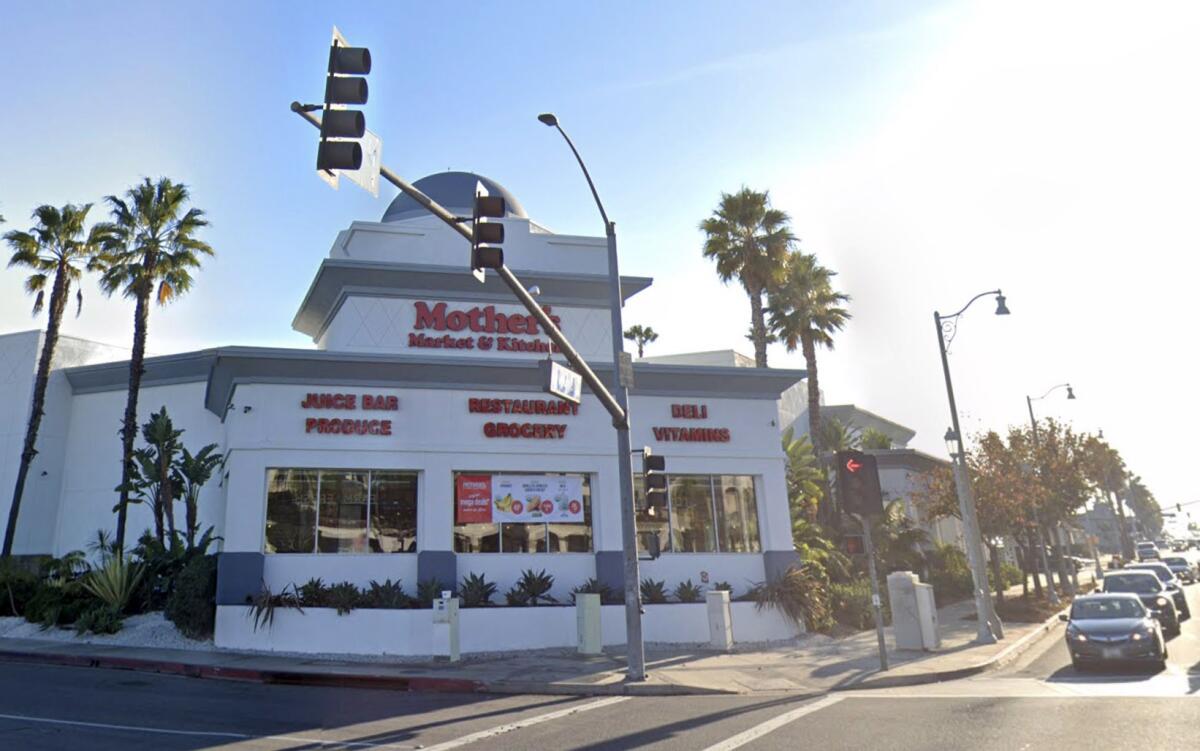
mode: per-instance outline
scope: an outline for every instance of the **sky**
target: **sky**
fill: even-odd
[[[152,313],[148,349],[157,355],[219,345],[314,346],[289,324],[336,232],[354,220],[377,220],[395,192],[386,185],[378,199],[347,184],[336,194],[314,176],[314,132],[287,109],[292,99],[319,100],[331,25],[373,53],[367,125],[384,138],[383,162],[410,180],[449,168],[479,172],[509,187],[536,221],[560,233],[601,235],[604,228],[568,150],[535,116],[553,110],[583,153],[618,232],[623,273],[656,278],[626,309],[625,322],[650,325],[661,335],[646,354],[736,348],[748,354],[749,301],[737,285],[723,285],[702,255],[700,224],[725,192],[768,189],[774,206],[788,212],[802,248],[835,270],[854,317],[832,351],[820,354],[820,381],[827,403],[853,403],[917,430],[913,447],[944,456],[948,416],[932,314],[954,312],[980,291],[1003,288],[1013,315],[998,318],[985,298],[963,315],[950,360],[966,432],[1027,423],[1025,398],[1069,380],[1079,398],[1068,403],[1061,390],[1035,404],[1039,417],[1061,418],[1083,431],[1101,431],[1165,505],[1200,499],[1184,448],[1197,417],[1195,308],[1200,115],[1194,72],[1200,68],[1200,7],[1194,3],[1042,2],[713,2],[685,2],[259,3],[11,3],[4,6],[0,50],[9,113],[0,120],[0,215],[21,230],[35,205],[96,202],[93,217],[104,218],[103,196],[122,192],[143,177],[165,175],[186,183],[213,223],[204,236],[217,250],[186,298]],[[89,279],[82,316],[65,321],[64,333],[122,345],[131,337],[131,306],[121,298],[105,299]],[[0,271],[0,333],[35,328],[17,270]],[[772,346],[771,366],[804,368],[801,355]]]

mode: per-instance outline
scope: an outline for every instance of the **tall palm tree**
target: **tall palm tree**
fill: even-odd
[[[829,448],[822,445],[821,437],[820,396],[816,349],[819,345],[832,350],[834,334],[842,329],[851,316],[845,306],[850,300],[850,296],[833,290],[832,279],[836,273],[820,265],[814,255],[796,252],[787,256],[782,279],[768,290],[768,312],[771,330],[791,353],[800,347],[806,363],[809,428],[818,457]]]
[[[640,359],[644,357],[644,345],[656,341],[659,335],[650,327],[636,324],[629,327],[624,333],[624,339],[636,342],[638,357]]]
[[[108,228],[101,288],[107,295],[120,290],[124,296],[135,301],[133,342],[131,354],[127,403],[120,432],[122,440],[122,476],[118,508],[117,545],[123,549],[131,475],[135,470],[133,463],[134,441],[137,435],[137,405],[141,379],[144,372],[144,356],[152,294],[161,307],[187,292],[193,283],[191,271],[201,266],[201,256],[213,256],[213,249],[195,235],[208,224],[201,209],[187,207],[190,197],[186,186],[164,177],[155,182],[147,178],[125,193],[124,197],[108,196],[106,200],[111,210],[111,221]]]
[[[768,332],[764,312],[764,296],[769,288],[781,280],[788,252],[795,239],[789,225],[790,219],[786,212],[771,208],[768,192],[756,192],[744,187],[738,193],[722,194],[720,204],[710,217],[701,222],[700,227],[706,236],[703,248],[704,257],[715,260],[718,274],[725,283],[735,279],[743,286],[751,302],[751,332],[757,367],[767,367]]]
[[[3,236],[13,252],[7,265],[29,268],[32,272],[25,282],[26,292],[36,295],[32,313],[36,316],[45,308],[47,284],[50,288],[48,320],[35,380],[30,413],[1,553],[4,558],[11,554],[23,491],[31,464],[36,454],[36,441],[42,418],[50,368],[58,340],[62,316],[70,296],[72,284],[79,281],[84,266],[91,267],[101,245],[103,228],[95,225],[87,232],[84,227],[91,203],[79,206],[68,204],[60,209],[49,205],[39,206],[32,214],[36,223],[28,232],[10,231]],[[76,287],[77,316],[82,306],[82,292]]]

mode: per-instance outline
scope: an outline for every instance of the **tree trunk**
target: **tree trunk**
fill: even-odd
[[[1073,591],[1066,567],[1066,563],[1060,546],[1058,542],[1056,531],[1054,527],[1047,527],[1045,535],[1049,538],[1052,557],[1052,564],[1057,570],[1058,579],[1061,591],[1065,594]]]
[[[170,474],[169,455],[163,446],[161,450],[160,464],[159,492],[166,518],[169,535],[169,547],[174,544],[176,528],[173,504],[174,504],[174,489]]]
[[[1041,578],[1039,575],[1040,567],[1040,557],[1036,553],[1037,538],[1027,529],[1025,533],[1025,539],[1027,555],[1027,561],[1033,572],[1033,579],[1035,595],[1039,600],[1045,595],[1044,594]]]
[[[152,501],[152,508],[155,527],[155,537],[159,544],[165,544],[164,513],[161,497],[157,492]]]
[[[1110,490],[1107,490],[1111,497],[1115,499],[1115,505],[1117,510],[1120,541],[1122,550],[1122,555],[1127,562],[1133,560],[1135,556],[1135,550],[1129,533],[1127,521],[1124,509],[1124,505],[1120,495]]]
[[[761,288],[751,289],[747,286],[747,292],[750,298],[752,319],[752,336],[755,353],[756,368],[767,368],[767,334],[762,296],[763,292]]]
[[[1018,563],[1022,572],[1022,594],[1023,598],[1028,598],[1029,592],[1029,579],[1030,569],[1028,563],[1028,554],[1023,543],[1018,536],[1014,535],[1014,540],[1018,557]]]
[[[637,344],[638,350],[638,360],[642,359],[644,356],[644,343],[642,340],[638,340]]]
[[[818,518],[827,526],[833,526],[837,516],[836,509],[831,490],[831,485],[828,479],[827,463],[823,455],[824,448],[821,438],[821,426],[818,369],[814,343],[810,335],[801,334],[801,351],[806,363],[806,378],[809,439],[819,466],[822,470],[819,485],[821,493],[821,500],[818,510]]]
[[[119,555],[123,555],[130,489],[129,484],[133,469],[133,451],[134,441],[137,434],[137,408],[141,379],[144,372],[144,356],[147,333],[149,308],[149,297],[152,289],[148,287],[139,291],[136,298],[133,347],[131,353],[128,392],[122,427],[120,433],[122,440],[122,474],[118,512],[116,546]]]
[[[16,481],[5,532],[2,551],[0,557],[7,558],[11,556],[22,497],[30,466],[37,453],[36,442],[43,413],[49,372],[58,339],[62,315],[68,298],[70,282],[66,275],[66,265],[60,261],[55,277],[50,299],[48,323],[36,375],[30,413]]]
[[[197,505],[198,499],[193,496],[190,492],[185,492],[184,496],[186,511],[186,528],[187,548],[190,552],[195,546],[195,536],[197,529]]]

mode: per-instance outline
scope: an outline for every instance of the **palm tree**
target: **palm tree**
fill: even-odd
[[[864,450],[890,450],[892,447],[892,441],[891,437],[882,431],[875,428],[867,428],[860,434],[860,448]]]
[[[186,529],[187,549],[192,550],[195,545],[195,535],[198,530],[198,500],[201,487],[207,482],[223,463],[224,457],[216,451],[218,446],[215,442],[202,447],[194,456],[185,446],[175,466],[175,484],[183,489],[182,495],[186,510]]]
[[[768,290],[768,311],[772,331],[791,353],[801,348],[806,363],[809,428],[816,455],[832,449],[821,441],[820,397],[816,351],[818,344],[832,350],[834,333],[842,329],[851,316],[844,306],[850,300],[849,296],[833,290],[831,280],[836,273],[818,264],[815,255],[793,252],[786,258],[782,279]],[[831,511],[827,511],[824,518],[829,522]]]
[[[101,286],[106,295],[121,290],[124,296],[135,300],[133,345],[131,353],[127,403],[120,432],[122,440],[122,479],[118,489],[121,498],[118,505],[117,546],[123,549],[133,461],[133,447],[137,432],[137,405],[144,360],[151,295],[155,295],[159,306],[165,305],[188,291],[192,284],[191,271],[200,267],[202,255],[213,255],[213,249],[195,236],[208,223],[202,210],[188,207],[189,192],[186,186],[164,177],[155,182],[147,178],[125,193],[125,197],[107,196],[112,218],[108,233]]]
[[[48,320],[35,380],[30,413],[1,554],[5,559],[11,555],[23,492],[31,464],[37,453],[36,442],[43,413],[50,368],[58,340],[61,321],[73,284],[79,281],[83,266],[91,267],[100,248],[103,229],[97,225],[85,233],[84,226],[91,204],[78,206],[69,204],[60,209],[49,205],[40,206],[32,213],[36,223],[28,232],[10,231],[3,236],[13,251],[8,265],[26,267],[33,271],[25,282],[26,292],[36,295],[33,310],[35,317],[44,309],[47,284],[50,288]],[[77,316],[81,310],[83,292],[76,287]]]
[[[176,529],[173,504],[177,495],[177,485],[173,471],[181,445],[179,440],[184,430],[176,429],[164,405],[159,412],[154,413],[142,428],[142,435],[151,463],[156,491],[153,502],[159,541],[164,542],[162,521],[165,516],[169,538],[173,545]]]
[[[820,428],[817,435],[819,444],[827,451],[832,452],[862,449],[861,440],[861,430],[853,423],[846,423],[836,418],[826,418],[821,421]]]
[[[657,340],[658,334],[649,326],[644,327],[636,324],[627,329],[624,333],[624,339],[636,342],[638,355],[639,360],[644,357],[644,344],[651,343]]]
[[[700,228],[706,235],[703,250],[704,257],[715,260],[718,274],[723,282],[738,280],[750,298],[751,308],[751,331],[757,367],[767,367],[768,332],[764,314],[764,293],[782,278],[788,252],[795,239],[789,226],[790,218],[786,212],[770,208],[768,192],[757,192],[744,187],[736,194],[722,194],[720,205],[710,217],[701,222]]]

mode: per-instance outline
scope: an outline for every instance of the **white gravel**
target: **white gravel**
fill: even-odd
[[[122,630],[116,634],[108,635],[87,634],[77,635],[73,628],[54,628],[43,630],[39,625],[30,623],[19,617],[0,617],[0,638],[37,639],[51,641],[141,647],[210,651],[216,648],[211,640],[197,641],[186,638],[158,611],[125,618]]]

